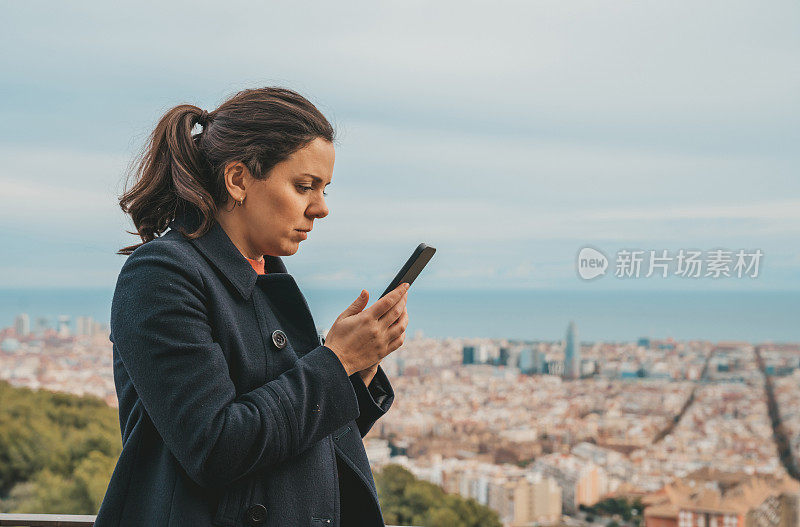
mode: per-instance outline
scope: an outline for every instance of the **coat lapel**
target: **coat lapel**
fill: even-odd
[[[228,236],[218,222],[213,221],[210,229],[200,237],[189,240],[234,287],[244,299],[249,299],[258,275]],[[192,208],[187,208],[175,217],[168,227],[180,232],[185,236],[189,233],[194,232],[201,223],[201,218],[199,212]],[[280,262],[278,257],[269,257],[274,260],[266,262],[286,273],[285,266]]]
[[[309,351],[319,345],[316,328],[308,305],[293,277],[289,274],[281,258],[277,256],[264,255],[266,275],[258,275],[218,222],[214,221],[208,232],[190,241],[228,281],[245,300],[250,300],[256,285],[264,292],[272,310],[280,320],[290,338],[302,339],[302,352]],[[200,214],[193,208],[186,208],[177,215],[168,227],[187,234],[195,231],[201,222]]]

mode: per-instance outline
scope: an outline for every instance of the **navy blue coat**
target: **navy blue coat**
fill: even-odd
[[[123,447],[96,521],[96,526],[225,526],[316,527],[384,525],[372,475],[362,439],[376,420],[388,410],[395,396],[382,367],[367,388],[357,373],[349,377],[339,360],[319,336],[305,299],[279,257],[265,256],[267,275],[257,275],[217,222],[203,237],[189,241],[177,228],[194,229],[198,217],[188,214],[175,219],[168,232],[136,249],[122,266],[111,308],[111,336]]]

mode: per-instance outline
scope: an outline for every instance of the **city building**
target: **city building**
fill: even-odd
[[[538,458],[532,468],[554,479],[560,488],[562,497],[562,511],[567,514],[574,514],[578,509],[580,505],[592,505],[599,501],[607,491],[607,478],[604,470],[593,463],[572,455],[555,453]]]
[[[499,348],[498,365],[507,366],[509,362],[510,354],[510,349],[505,346]]]
[[[517,481],[514,487],[513,502],[513,518],[512,527],[527,527],[537,525],[553,525],[558,524],[561,518],[562,506],[561,489],[554,479],[544,476],[539,472],[532,472]]]
[[[535,351],[529,347],[525,347],[520,352],[518,362],[518,367],[521,373],[528,374],[540,373],[536,367],[535,358]]]
[[[577,334],[575,324],[571,321],[568,327],[565,340],[564,365],[564,377],[568,379],[575,379],[581,377],[581,365],[580,344],[577,339]]]
[[[60,337],[66,337],[70,336],[71,332],[70,327],[70,318],[67,314],[58,316],[58,321],[57,332]]]
[[[20,313],[15,319],[15,330],[17,337],[27,337],[30,333],[30,320],[28,314],[24,313]]]
[[[463,346],[462,363],[464,365],[469,365],[476,364],[476,350],[475,346]]]
[[[660,490],[644,498],[645,510],[645,527],[746,527],[764,525],[777,526],[776,520],[780,518],[781,494],[800,492],[800,484],[788,477],[778,478],[744,474],[721,473],[714,471],[699,471],[681,479],[677,479]],[[787,519],[792,511],[796,511],[796,501],[784,497]]]

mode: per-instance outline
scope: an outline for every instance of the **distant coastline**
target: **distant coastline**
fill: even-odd
[[[800,325],[796,320],[800,309],[800,292],[658,291],[530,291],[438,291],[417,289],[409,297],[410,335],[420,330],[429,337],[480,337],[522,340],[561,340],[569,320],[576,321],[580,341],[634,341],[640,337],[719,341],[738,340],[754,343],[769,342],[800,342]],[[12,327],[16,314],[27,312],[33,323],[37,317],[48,317],[54,325],[57,315],[69,315],[73,320],[79,316],[90,316],[102,323],[108,322],[113,291],[109,289],[0,289],[0,327]],[[352,290],[309,289],[303,289],[318,327],[326,329],[356,295]]]

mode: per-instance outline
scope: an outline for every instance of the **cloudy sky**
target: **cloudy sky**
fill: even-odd
[[[800,290],[800,148],[800,5],[796,1],[752,2],[641,1],[405,2],[276,3],[160,2],[124,8],[105,2],[7,2],[0,7],[0,86],[0,287],[112,287],[124,259],[115,250],[136,241],[116,199],[125,185],[125,170],[160,116],[173,105],[189,102],[211,110],[239,89],[277,84],[297,90],[317,104],[337,128],[337,161],[328,200],[331,212],[286,263],[304,287],[380,289],[421,240],[440,249],[420,283],[420,288],[656,288]],[[764,254],[758,279],[697,280],[677,279],[622,280],[609,275],[588,283],[576,277],[575,256],[587,244],[611,256],[621,248],[665,250],[761,249]]]

